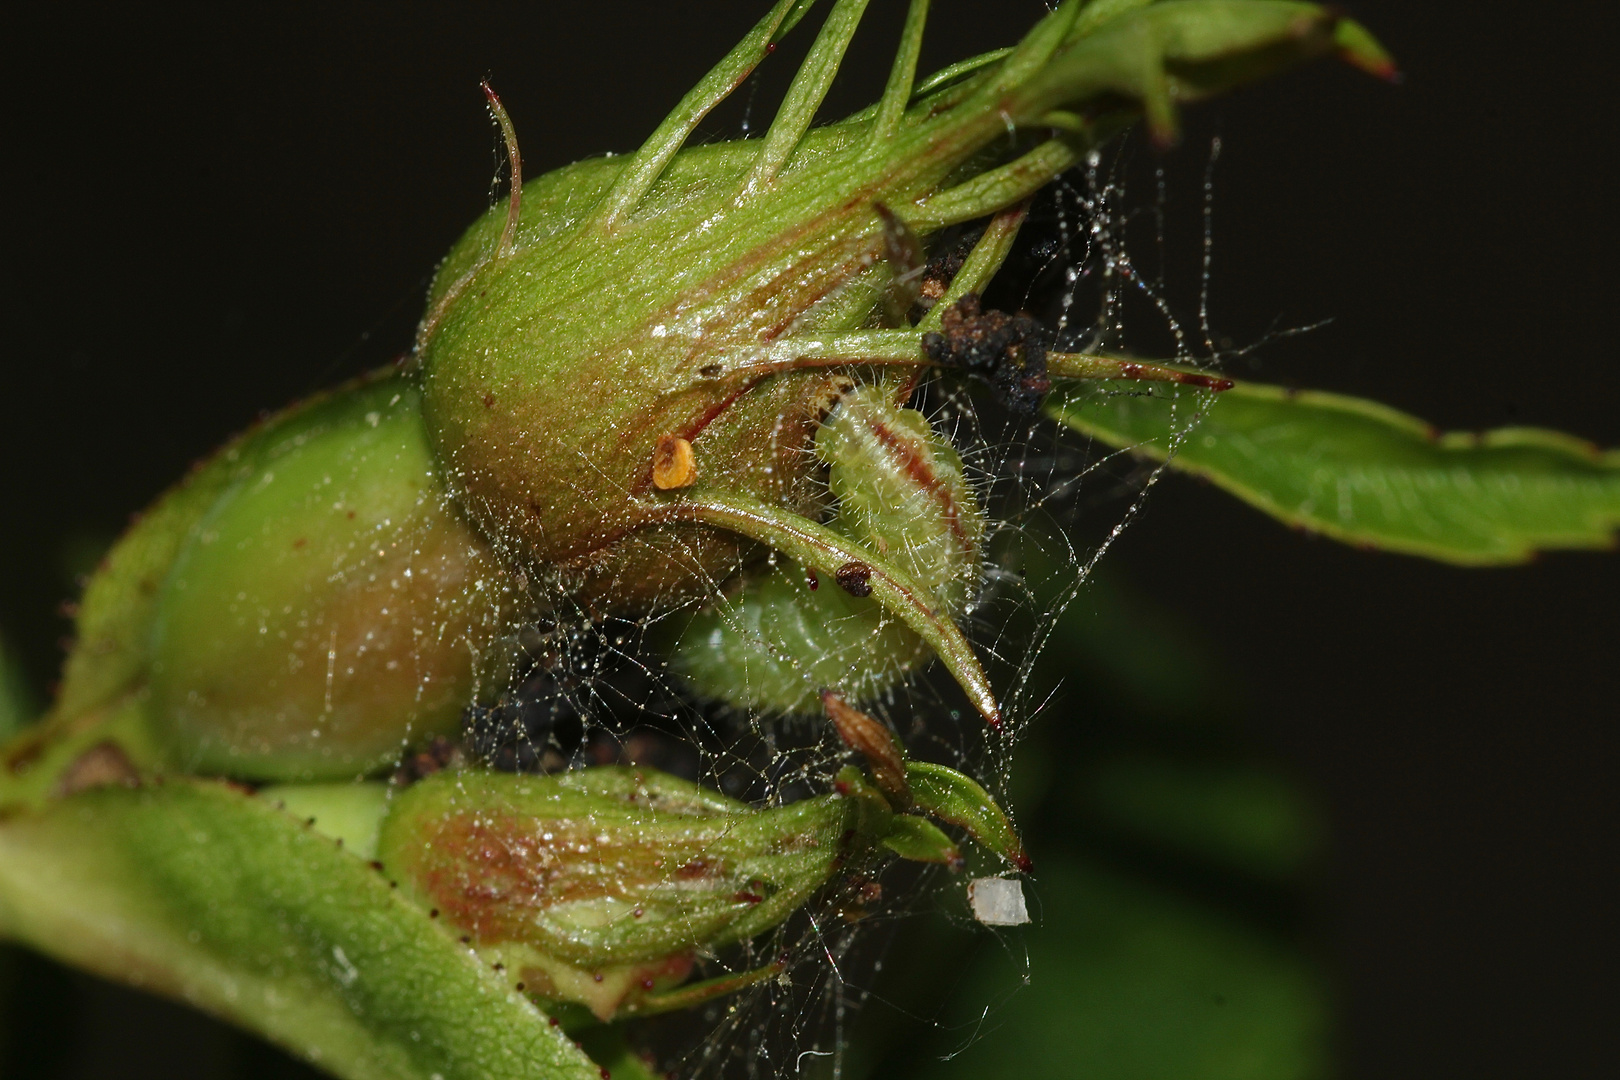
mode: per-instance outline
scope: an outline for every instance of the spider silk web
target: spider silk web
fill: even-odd
[[[1001,732],[989,730],[937,662],[861,707],[899,733],[912,757],[948,765],[978,780],[1010,812],[1014,752],[1022,733],[1052,707],[1051,680],[1038,677],[1040,658],[1063,612],[1079,595],[1094,567],[1140,512],[1163,468],[1081,438],[1043,417],[1014,418],[962,380],[931,375],[910,401],[958,450],[990,524],[979,591],[960,620],[989,672],[1006,717]],[[725,604],[728,580],[710,580],[706,597],[651,616],[602,618],[571,601],[561,583],[537,583],[556,594],[545,618],[510,628],[501,645],[512,659],[484,682],[453,755],[508,771],[546,773],[620,763],[658,769],[760,807],[781,806],[831,790],[839,768],[865,762],[842,743],[824,716],[778,716],[696,698],[659,654],[672,622],[689,617],[694,604]],[[781,964],[781,973],[697,1008],[634,1022],[630,1041],[665,1073],[685,1078],[861,1077],[872,1064],[861,1019],[885,1009],[935,1029],[960,1052],[991,1029],[1016,999],[981,1000],[976,1023],[962,1028],[944,1020],[946,1000],[922,1014],[897,1004],[887,991],[889,973],[904,966],[919,923],[972,932],[1024,981],[1056,975],[1033,970],[1019,930],[980,926],[971,915],[964,888],[975,875],[1006,875],[1006,867],[949,829],[970,861],[965,872],[896,861],[871,874],[836,872],[815,900],[779,926],[751,941],[700,953],[694,981]],[[1127,140],[1060,178],[1038,200],[1005,269],[986,294],[985,306],[1036,314],[1062,352],[1109,351],[1208,366],[1237,354],[1212,332],[1208,299],[1213,250],[1212,179],[1221,143],[1211,142],[1193,213],[1175,217],[1165,163]],[[1161,383],[1093,391],[1163,396],[1177,400],[1175,449],[1197,423],[1197,397]],[[1023,881],[1033,916],[1039,920],[1039,876]],[[1196,239],[1191,259],[1171,248],[1190,233]],[[395,782],[411,783],[413,745]],[[1173,268],[1189,279],[1181,287],[1168,278]]]

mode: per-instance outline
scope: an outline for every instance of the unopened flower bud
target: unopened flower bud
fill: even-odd
[[[841,773],[834,793],[762,810],[653,770],[610,767],[536,777],[446,769],[398,794],[381,829],[377,855],[422,909],[433,911],[480,952],[516,972],[530,993],[584,1005],[604,1020],[626,1009],[657,1008],[691,972],[697,956],[768,931],[811,900],[841,870],[859,870],[883,851],[916,861],[962,866],[962,854],[940,830],[922,817],[898,813],[852,766]]]
[[[415,785],[399,796],[382,831],[378,854],[390,871],[480,949],[493,950],[539,994],[580,1001],[608,1017],[650,977],[660,988],[686,977],[694,954],[754,935],[782,921],[826,882],[836,866],[854,853],[860,806],[835,794],[762,811],[656,772],[609,768],[538,777],[446,771]]]

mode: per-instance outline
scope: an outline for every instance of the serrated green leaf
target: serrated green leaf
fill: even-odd
[[[218,782],[172,780],[158,787],[97,789],[0,822],[0,935],[31,945],[71,964],[187,1001],[279,1043],[335,1075],[353,1080],[473,1080],[595,1080],[600,1071],[538,1009],[429,917],[409,904],[383,875],[330,839],[265,801]]]
[[[1504,428],[1480,434],[1441,434],[1417,418],[1360,398],[1241,382],[1222,394],[1066,384],[1051,396],[1047,409],[1055,419],[1106,444],[1127,449],[1203,478],[1282,521],[1354,545],[1411,554],[1460,565],[1497,565],[1523,562],[1543,548],[1613,548],[1620,521],[1620,452],[1604,451],[1567,435],[1542,429]]]

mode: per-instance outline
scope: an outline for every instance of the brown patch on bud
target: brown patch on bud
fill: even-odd
[[[697,880],[714,878],[718,877],[725,871],[721,863],[703,856],[699,856],[680,866],[675,872],[676,879],[685,880]]]
[[[653,458],[653,484],[660,490],[673,490],[690,486],[696,479],[697,473],[692,445],[687,439],[674,435],[663,435],[658,438]]]
[[[655,881],[666,877],[661,865],[663,853],[635,843],[602,842],[602,830],[590,821],[554,820],[540,829],[509,815],[467,815],[454,815],[427,831],[425,841],[437,857],[421,869],[418,885],[455,925],[469,930],[480,945],[526,939],[535,914],[557,904],[619,895],[633,882]],[[618,876],[607,874],[605,867],[617,868]]]
[[[904,750],[898,739],[881,722],[848,704],[840,695],[832,691],[824,691],[821,696],[825,711],[844,743],[867,758],[874,782],[896,809],[903,809],[911,805],[912,800],[906,775]]]
[[[70,796],[89,789],[117,785],[128,787],[138,786],[139,778],[137,770],[125,752],[113,742],[105,741],[91,747],[72,762],[63,773],[56,786],[55,793],[58,797]]]
[[[835,579],[838,585],[851,595],[859,598],[869,596],[871,592],[870,578],[873,572],[872,567],[863,562],[853,561],[836,568]]]
[[[37,726],[36,729],[15,740],[10,747],[5,759],[5,769],[15,775],[22,775],[43,756],[46,746],[46,741],[40,734]]]

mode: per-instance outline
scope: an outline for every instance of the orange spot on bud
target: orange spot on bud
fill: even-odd
[[[660,490],[673,490],[689,486],[695,481],[697,473],[692,445],[687,439],[673,435],[662,435],[657,442],[653,459],[653,483]]]

